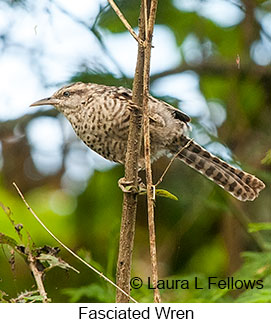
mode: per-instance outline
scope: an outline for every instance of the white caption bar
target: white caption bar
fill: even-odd
[[[259,322],[264,323],[270,322],[270,318],[271,304],[204,304],[186,303],[180,304],[176,303],[154,304],[122,304],[108,303],[104,304],[98,303],[90,303],[54,304],[0,304],[0,322],[7,322],[34,323],[63,322],[67,323],[74,322],[130,322],[147,322],[152,320],[156,320],[160,322],[173,322],[184,321],[216,323],[242,322],[251,323]]]

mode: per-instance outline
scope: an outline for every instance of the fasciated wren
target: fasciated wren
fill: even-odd
[[[139,109],[132,100],[132,91],[123,87],[108,86],[90,83],[77,82],[63,87],[56,92],[50,97],[35,102],[30,106],[52,105],[68,119],[79,138],[89,147],[107,159],[124,164],[125,163],[126,149],[129,127],[130,109]],[[150,120],[151,154],[153,160],[165,155],[176,155],[179,151],[178,158],[223,188],[236,198],[242,201],[254,200],[265,186],[263,182],[254,176],[234,167],[210,153],[185,135],[190,118],[186,114],[165,102],[149,96],[148,100]],[[144,155],[142,151],[139,161],[139,167],[144,169]]]

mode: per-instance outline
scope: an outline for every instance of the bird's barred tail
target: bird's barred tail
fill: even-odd
[[[258,196],[260,191],[266,186],[261,180],[250,174],[233,167],[217,157],[213,155],[185,136],[181,136],[181,147],[185,147],[179,152],[178,158],[217,184],[241,201],[254,200]]]

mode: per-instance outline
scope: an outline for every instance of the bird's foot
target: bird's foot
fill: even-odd
[[[134,181],[128,181],[123,177],[118,180],[118,185],[119,187],[124,193],[139,194],[146,189],[145,186],[145,185],[140,177],[139,176],[137,180],[138,184],[138,186],[134,185]]]

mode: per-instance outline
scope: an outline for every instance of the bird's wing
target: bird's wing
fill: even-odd
[[[187,123],[191,121],[191,118],[186,114],[177,108],[176,108],[169,104],[164,101],[159,100],[151,96],[149,96],[149,99],[157,103],[162,104],[167,107],[167,109],[171,112],[174,117],[174,118],[179,119],[179,120],[185,122],[183,123]]]
[[[157,99],[150,95],[148,100],[161,104],[161,103],[167,107],[169,111],[171,111],[174,117],[175,118],[186,123],[190,122],[191,118],[186,114],[180,110],[165,102]],[[141,108],[135,105],[135,104],[132,100],[132,91],[123,87],[115,87],[113,93],[111,94],[115,97],[117,96],[118,99],[127,101],[131,104],[131,108],[137,108],[141,111]],[[156,120],[151,120],[154,121]]]

